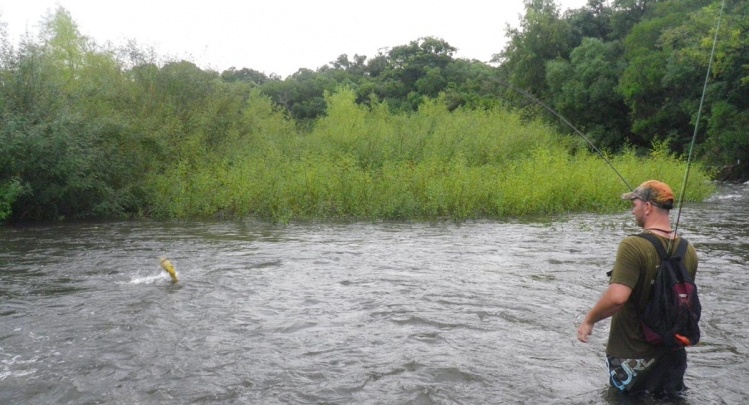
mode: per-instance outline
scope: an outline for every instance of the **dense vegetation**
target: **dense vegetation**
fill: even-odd
[[[552,0],[526,0],[526,13],[518,29],[508,29],[508,46],[497,55],[498,67],[453,57],[456,50],[444,40],[430,37],[392,48],[373,57],[342,55],[328,65],[282,78],[246,68],[217,72],[201,69],[189,61],[159,60],[156,54],[133,45],[116,49],[102,47],[80,34],[72,18],[63,8],[47,18],[38,38],[25,38],[15,47],[0,26],[0,219],[20,220],[136,216],[182,217],[211,216],[254,216],[278,221],[321,218],[468,218],[576,211],[608,211],[623,208],[615,196],[627,189],[618,177],[578,136],[517,89],[547,103],[585,132],[632,185],[654,176],[680,188],[686,165],[684,158],[695,127],[702,86],[721,4],[717,1],[590,0],[588,6],[562,14]],[[687,186],[689,200],[700,200],[710,194],[709,173],[736,178],[747,177],[749,108],[746,1],[728,1],[698,133],[698,159]]]

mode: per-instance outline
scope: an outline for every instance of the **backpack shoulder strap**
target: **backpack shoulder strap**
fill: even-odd
[[[683,258],[687,255],[686,254],[688,245],[688,241],[685,239],[681,238],[674,255]]]
[[[666,258],[671,256],[666,251],[662,243],[659,238],[652,234],[645,232],[643,232],[635,235],[648,240],[652,243],[657,251],[659,256],[662,260]],[[688,245],[688,241],[684,238],[680,238],[679,243],[673,256],[678,257],[685,257]]]

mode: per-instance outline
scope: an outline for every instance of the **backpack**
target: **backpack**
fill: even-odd
[[[674,254],[668,255],[661,241],[654,235],[647,233],[642,233],[637,235],[650,241],[654,246],[661,260],[655,279],[651,287],[650,296],[641,316],[641,321],[647,342],[654,344],[663,344],[674,349],[697,344],[700,338],[700,331],[698,323],[701,315],[701,307],[696,286],[684,264],[688,243],[685,239],[681,239]]]

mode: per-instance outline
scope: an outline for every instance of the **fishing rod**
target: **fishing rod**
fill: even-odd
[[[691,163],[695,142],[697,135],[706,93],[717,44],[718,35],[720,28],[725,6],[725,0],[723,0],[721,7],[713,40],[712,48],[709,60],[701,97],[700,103],[698,108],[696,121],[693,135],[691,141],[688,155],[687,166],[683,180],[680,195],[678,201],[678,208],[676,220],[673,227],[674,236],[677,232],[683,203],[686,192],[686,187],[691,165]],[[667,251],[670,251],[671,243],[671,239],[669,239],[669,245]]]
[[[633,188],[622,175],[613,165],[600,149],[585,135],[573,125],[563,116],[545,103],[535,97],[529,93],[510,84],[498,78],[495,78],[496,82],[516,92],[541,106],[558,118],[569,127],[578,135],[586,141],[594,151],[598,153],[613,171],[614,171],[627,187],[629,191],[633,191]]]

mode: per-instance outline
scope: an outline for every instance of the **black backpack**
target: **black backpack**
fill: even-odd
[[[663,344],[674,349],[697,344],[700,338],[700,331],[698,323],[701,315],[701,306],[696,287],[684,264],[684,259],[687,250],[688,242],[682,238],[674,254],[669,256],[665,250],[661,241],[654,235],[647,233],[642,233],[637,235],[650,241],[658,252],[661,262],[654,281],[651,288],[650,297],[641,316],[641,321],[646,339],[651,344]]]

